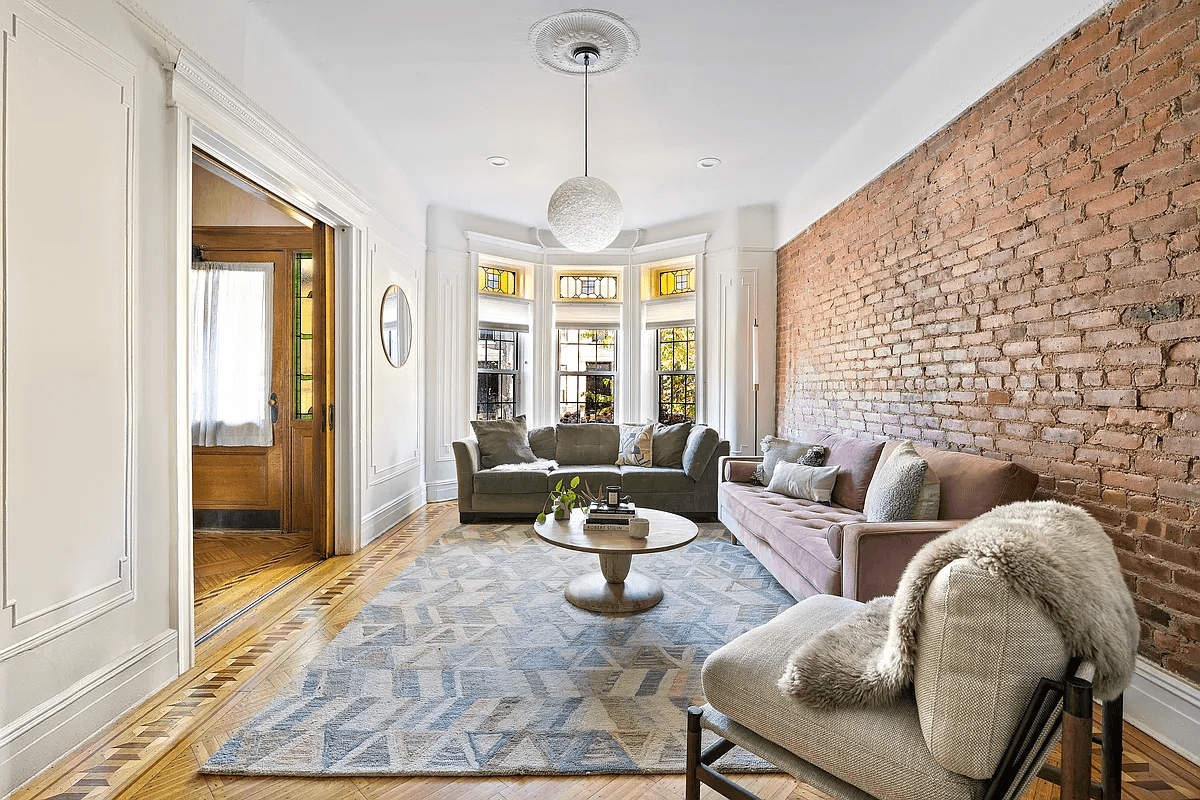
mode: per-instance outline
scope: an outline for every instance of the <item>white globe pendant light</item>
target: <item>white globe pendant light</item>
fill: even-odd
[[[584,67],[585,88],[584,141],[584,174],[567,180],[558,187],[550,198],[547,213],[550,229],[558,241],[571,250],[586,253],[597,252],[612,243],[620,232],[623,220],[623,210],[619,196],[609,184],[588,175],[587,147],[588,93],[588,75],[591,66],[599,55],[599,48],[590,44],[580,44],[573,50],[572,57]]]

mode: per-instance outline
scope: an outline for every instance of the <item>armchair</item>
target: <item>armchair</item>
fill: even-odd
[[[702,783],[735,800],[754,800],[754,796],[712,768],[719,757],[737,745],[835,797],[859,800],[998,800],[1019,797],[1037,775],[1061,783],[1063,800],[1120,800],[1122,693],[1132,674],[1138,634],[1137,618],[1107,536],[1083,511],[1055,503],[1020,503],[990,512],[921,550],[906,569],[896,596],[865,603],[830,595],[813,596],[714,652],[705,662],[701,679],[708,704],[688,709],[686,798],[696,800]],[[1091,783],[1092,694],[1104,702],[1100,786]],[[1059,735],[1062,739],[1062,768],[1042,766]],[[701,752],[701,728],[717,733],[718,742]]]

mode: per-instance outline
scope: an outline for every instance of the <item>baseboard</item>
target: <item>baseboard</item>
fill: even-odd
[[[427,491],[426,484],[421,484],[392,500],[362,519],[360,548],[374,540],[425,504]]]
[[[457,478],[433,482],[428,483],[428,502],[440,502],[457,499]]]
[[[1200,765],[1200,689],[1183,681],[1149,662],[1139,657],[1133,680],[1124,697],[1124,716],[1127,721],[1186,758]]]
[[[7,795],[154,692],[177,677],[177,631],[164,632],[85,677],[67,689],[0,728],[0,798]]]

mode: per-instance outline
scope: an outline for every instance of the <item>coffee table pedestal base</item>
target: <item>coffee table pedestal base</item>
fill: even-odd
[[[565,592],[566,599],[575,606],[594,612],[612,614],[644,611],[658,604],[663,599],[663,587],[657,579],[638,572],[629,572],[622,582],[610,583],[602,573],[592,573],[575,578],[567,586]]]

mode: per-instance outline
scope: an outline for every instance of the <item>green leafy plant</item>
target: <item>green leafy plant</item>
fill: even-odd
[[[547,511],[552,511],[557,519],[568,519],[574,507],[578,506],[583,507],[594,501],[595,497],[585,483],[582,487],[579,476],[574,476],[564,488],[564,480],[559,480],[555,487],[549,494],[544,504],[543,510],[537,517],[537,523],[544,523],[547,518]]]

